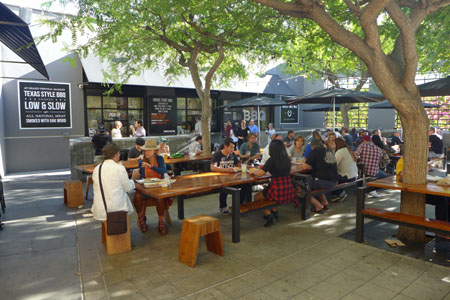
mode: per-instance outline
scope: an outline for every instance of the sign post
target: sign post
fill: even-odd
[[[64,128],[72,128],[71,107],[71,94],[70,83],[41,82],[23,81],[18,81],[19,109],[19,125],[20,129],[41,129]]]

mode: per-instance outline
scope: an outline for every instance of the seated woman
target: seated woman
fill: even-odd
[[[336,152],[336,143],[335,145],[336,138],[336,134],[337,133],[331,132],[328,134],[328,138],[325,142],[325,144],[326,148],[334,153]]]
[[[299,136],[295,138],[294,143],[288,150],[288,155],[292,160],[293,161],[299,161],[303,162],[305,158],[304,156],[305,148],[305,139],[301,136]]]
[[[338,175],[339,175],[338,183],[352,182],[356,180],[358,175],[357,160],[356,156],[343,138],[338,138],[335,140],[336,150],[335,156],[336,158]],[[340,189],[331,193],[336,196],[330,201],[343,201],[347,196],[345,190]]]
[[[134,170],[132,177],[134,180],[148,178],[158,178],[163,179],[164,175],[166,172],[166,166],[163,157],[158,155],[159,144],[153,139],[149,139],[141,148],[143,151],[143,159],[138,162],[138,169]],[[134,203],[138,216],[138,226],[142,232],[147,232],[146,218],[145,216],[146,208],[142,194],[136,192],[134,199]],[[164,211],[166,206],[170,206],[169,199],[153,199],[156,203],[156,209],[159,217],[158,224],[158,229],[161,235],[168,234],[164,223]]]
[[[272,175],[268,189],[264,193],[264,198],[270,201],[276,201],[280,204],[286,204],[292,201],[296,201],[296,193],[290,176],[291,164],[286,149],[283,142],[279,140],[274,140],[270,143],[269,150],[270,157],[261,169],[250,170],[250,175],[263,176],[268,172]],[[267,220],[265,227],[270,227],[273,223],[274,219],[278,219],[278,212],[276,208],[272,208],[272,211],[264,210],[265,217]],[[256,196],[254,201],[258,201]]]
[[[305,151],[304,155],[307,159],[309,155],[312,150],[311,144],[312,140],[316,139],[322,141],[322,138],[319,130],[314,130],[312,133],[312,137],[311,141],[307,146],[306,144]]]
[[[312,150],[305,163],[300,165],[302,169],[312,169],[311,174],[313,178],[312,189],[328,189],[336,186],[338,180],[337,165],[335,155],[330,151],[324,148],[321,140],[313,139],[311,143]],[[324,210],[328,209],[328,202],[324,194],[320,194],[320,203],[315,197],[311,197],[311,201],[314,206],[314,212],[322,214]]]

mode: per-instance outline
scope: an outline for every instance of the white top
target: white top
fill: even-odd
[[[111,130],[112,138],[122,138],[121,130],[116,128],[114,128]]]
[[[110,158],[103,163],[102,172],[102,181],[104,194],[108,212],[121,211],[126,211],[130,214],[134,211],[133,206],[127,193],[133,191],[135,188],[134,182],[128,178],[128,175],[125,167],[115,162]],[[95,219],[102,221],[106,220],[106,215],[98,178],[99,164],[94,170],[92,177],[93,181],[93,188],[94,194],[93,205],[91,210]]]
[[[232,129],[230,131],[230,136],[235,144],[236,143],[238,142],[238,139],[235,135]]]
[[[199,151],[201,151],[201,147],[202,145],[197,141],[192,142],[189,146],[189,153],[191,154],[195,154]]]
[[[270,142],[264,149],[264,151],[262,157],[261,164],[265,164],[270,157],[269,152],[269,148]]]
[[[356,164],[347,148],[342,148],[338,150],[337,150],[335,154],[337,165],[338,174],[343,177],[347,176],[348,179],[352,178],[357,177],[358,173],[357,164]]]
[[[270,140],[273,134],[274,135],[276,132],[275,128],[273,129],[268,129],[267,132],[269,141]]]
[[[202,135],[201,121],[199,121],[195,123],[195,132],[198,133],[200,134],[198,135]]]

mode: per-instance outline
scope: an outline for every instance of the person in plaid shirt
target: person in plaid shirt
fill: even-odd
[[[365,175],[371,176],[375,176],[377,178],[383,178],[388,176],[384,172],[379,169],[379,163],[383,155],[382,150],[372,142],[370,136],[362,136],[362,142],[357,148],[355,152],[354,151],[355,155],[359,157],[361,162],[365,165]],[[379,197],[375,190],[369,194],[375,197]]]
[[[268,171],[272,175],[268,190],[265,190],[264,195],[265,200],[272,201],[276,201],[280,204],[286,204],[292,201],[297,202],[296,194],[290,175],[291,163],[287,153],[286,148],[282,141],[278,140],[274,140],[270,143],[269,150],[270,157],[261,169],[251,170],[249,174],[257,176],[264,176]],[[264,226],[268,227],[272,225],[274,220],[278,219],[278,212],[275,207],[271,211],[264,209],[264,217],[267,221]]]

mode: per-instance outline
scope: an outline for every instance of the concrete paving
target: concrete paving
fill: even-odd
[[[343,203],[331,204],[329,212],[306,221],[300,219],[298,210],[291,205],[279,207],[280,219],[274,226],[265,229],[260,210],[241,216],[241,243],[231,243],[231,217],[219,215],[217,194],[185,200],[185,217],[205,214],[220,218],[223,235],[225,256],[219,257],[207,251],[201,238],[196,268],[191,268],[177,261],[181,222],[176,217],[176,203],[170,208],[173,223],[167,236],[159,236],[155,207],[148,207],[147,212],[149,231],[143,235],[137,227],[135,213],[131,218],[132,252],[108,256],[101,242],[101,224],[93,219],[89,209],[92,204],[92,193],[82,209],[68,209],[63,203],[63,182],[70,175],[40,176],[17,178],[4,183],[7,211],[3,218],[5,226],[0,235],[0,299],[233,299],[450,299],[450,268],[415,259],[340,238],[341,234],[355,228],[355,200],[352,194]],[[380,207],[398,207],[398,193],[379,192],[385,197],[368,200]]]

